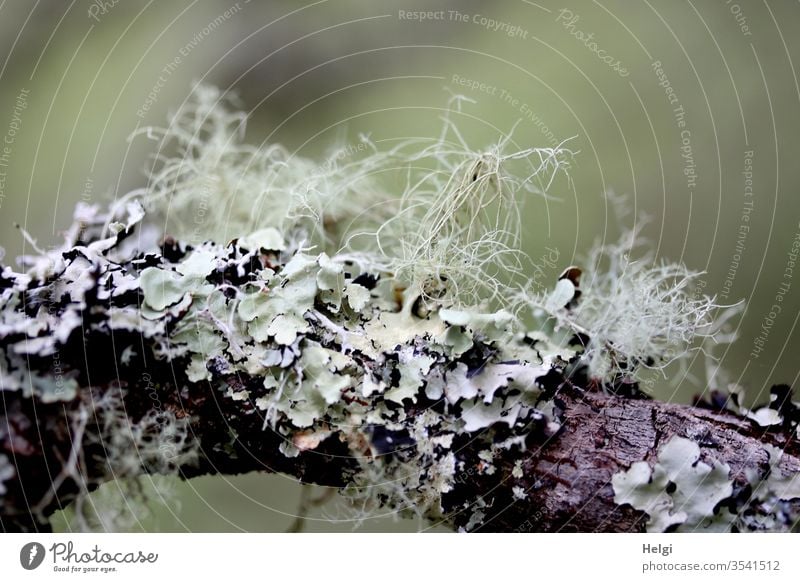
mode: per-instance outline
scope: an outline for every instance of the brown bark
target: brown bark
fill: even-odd
[[[763,474],[769,469],[769,458],[762,445],[768,443],[785,450],[779,467],[786,475],[800,472],[800,451],[796,440],[781,432],[769,432],[748,420],[732,414],[649,400],[623,398],[585,391],[572,387],[560,393],[565,406],[563,430],[540,449],[531,451],[524,463],[530,494],[524,502],[507,503],[482,527],[481,531],[608,532],[643,532],[647,515],[630,507],[615,505],[611,480],[612,474],[628,469],[632,463],[645,459],[653,464],[660,446],[674,436],[684,437],[700,444],[703,462],[713,459],[729,464],[738,495],[748,495],[744,470],[751,468]],[[513,459],[503,463],[504,480],[510,475]],[[504,487],[502,478],[497,485],[498,493]]]
[[[762,474],[770,468],[763,444],[768,443],[785,450],[779,467],[786,475],[800,472],[800,447],[782,430],[768,431],[732,414],[648,400],[626,398],[585,390],[566,381],[557,387],[557,398],[563,410],[562,429],[547,440],[529,443],[527,452],[512,451],[493,462],[498,469],[492,476],[473,469],[481,463],[476,454],[481,446],[466,444],[455,453],[469,468],[457,474],[455,489],[444,497],[445,508],[461,506],[459,502],[484,500],[486,517],[477,531],[524,532],[623,532],[644,530],[647,514],[614,503],[611,476],[640,460],[653,461],[660,445],[676,435],[688,438],[700,444],[704,461],[715,459],[728,464],[739,495],[747,495],[745,470],[751,468]],[[0,449],[13,458],[18,476],[5,483],[7,489],[1,518],[3,531],[48,530],[45,517],[69,503],[78,491],[80,478],[94,487],[101,480],[110,478],[101,448],[88,436],[98,430],[89,407],[85,425],[76,430],[77,409],[102,397],[101,391],[126,386],[125,408],[133,418],[143,415],[151,404],[130,378],[103,378],[104,388],[85,389],[73,403],[44,404],[16,393],[1,392],[4,412],[0,420]],[[253,471],[283,472],[304,482],[343,487],[358,468],[345,444],[336,438],[328,438],[317,449],[289,459],[277,450],[283,437],[263,427],[259,415],[242,413],[242,404],[220,396],[205,385],[177,383],[183,388],[176,390],[170,366],[151,363],[151,376],[163,379],[164,408],[191,419],[191,432],[200,440],[200,463],[179,468],[182,478],[211,474],[236,474]],[[466,525],[471,513],[464,510],[450,514],[446,521],[455,528]],[[68,469],[70,453],[80,448],[83,461],[71,474]],[[526,489],[527,499],[517,501],[511,493],[511,482]],[[512,468],[522,458],[524,479],[511,479]],[[114,358],[112,346],[106,345],[107,354],[96,353],[93,362],[104,356]]]

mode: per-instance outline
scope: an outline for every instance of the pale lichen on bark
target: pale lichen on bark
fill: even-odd
[[[241,116],[217,111],[213,90],[174,120],[168,137],[179,140],[180,154],[154,173],[152,185],[108,209],[80,204],[62,247],[22,257],[20,271],[5,266],[0,277],[0,389],[4,406],[0,432],[0,514],[4,529],[43,529],[51,512],[85,496],[104,481],[151,473],[192,475],[266,470],[336,487],[367,512],[380,506],[466,530],[547,531],[706,529],[790,529],[797,518],[796,409],[787,392],[759,411],[722,412],[729,400],[708,411],[639,399],[634,374],[689,353],[694,336],[712,335],[714,300],[687,296],[690,273],[679,266],[615,268],[596,289],[580,287],[580,269],[567,269],[548,296],[532,297],[514,277],[524,273],[515,218],[517,195],[537,179],[545,189],[563,164],[564,151],[531,149],[505,156],[500,148],[476,155],[438,143],[406,162],[435,161],[396,199],[380,194],[380,210],[360,218],[366,185],[347,178],[353,167],[294,160],[279,149],[265,152],[222,140],[240,132]],[[182,214],[210,183],[218,190],[219,199],[208,237],[192,230]],[[257,191],[256,205],[267,212],[266,220],[249,213],[232,182]],[[529,178],[515,179],[504,172],[504,163],[535,157]],[[366,168],[397,163],[400,151],[368,155]],[[637,324],[652,335],[632,346],[624,330]],[[530,308],[543,324],[532,331],[519,312]],[[178,210],[179,222],[161,228],[167,210]]]
[[[239,404],[241,415],[255,415],[265,430],[281,435],[280,452],[289,458],[315,449],[327,438],[342,440],[359,466],[352,483],[363,495],[432,516],[442,515],[441,495],[452,490],[460,462],[454,452],[464,439],[482,438],[491,458],[498,450],[520,448],[530,433],[553,434],[559,426],[537,380],[552,370],[563,369],[573,352],[550,345],[544,335],[516,333],[510,313],[483,314],[446,308],[421,317],[413,313],[418,297],[398,294],[395,286],[347,261],[287,248],[276,235],[260,239],[266,246],[243,247],[239,240],[223,246],[207,243],[193,249],[175,241],[158,253],[126,252],[125,241],[134,241],[139,205],[131,203],[125,222],[112,226],[119,233],[90,243],[107,218],[86,207],[80,207],[81,238],[30,261],[36,279],[4,270],[3,318],[3,390],[47,402],[75,400],[93,371],[90,358],[85,380],[73,369],[54,379],[49,359],[82,336],[98,333],[116,342],[118,387],[126,393],[146,360],[154,358],[170,366],[176,376]],[[482,433],[494,425],[502,426],[494,440]]]

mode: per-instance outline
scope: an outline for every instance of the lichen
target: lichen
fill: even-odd
[[[13,478],[16,473],[12,465],[5,454],[0,454],[0,496],[4,495],[6,492],[5,482]],[[2,500],[0,498],[0,505],[2,504]]]
[[[780,466],[784,451],[766,443],[763,448],[768,458],[767,468],[764,472],[751,467],[745,472],[750,491],[750,495],[732,509],[731,520],[740,531],[793,531],[800,518],[796,503],[800,496],[800,480],[797,473],[787,473]]]
[[[520,209],[526,198],[543,195],[568,168],[573,153],[564,146],[508,151],[510,134],[482,152],[471,149],[450,118],[460,110],[461,99],[451,100],[439,139],[404,139],[388,150],[380,150],[365,136],[359,136],[359,156],[344,158],[335,155],[321,162],[303,158],[276,144],[255,148],[243,142],[247,116],[231,108],[236,99],[212,87],[199,86],[193,98],[175,113],[166,129],[147,127],[138,133],[160,141],[159,152],[177,151],[174,156],[158,155],[147,188],[130,195],[141,199],[152,215],[165,219],[168,233],[191,242],[211,240],[221,245],[237,237],[245,249],[283,250],[283,245],[300,241],[332,256],[346,254],[393,278],[426,300],[472,306],[488,299],[511,301],[514,287],[508,279],[513,274],[519,284],[525,284],[525,256],[520,250]]]
[[[696,443],[681,437],[674,437],[660,450],[654,468],[644,461],[633,463],[629,470],[616,473],[612,478],[615,503],[629,505],[648,514],[647,530],[655,532],[668,531],[698,532],[763,531],[792,531],[800,516],[793,501],[800,499],[800,481],[796,473],[785,474],[779,465],[784,452],[769,444],[763,445],[763,455],[768,459],[766,471],[755,467],[744,470],[745,484],[733,480],[728,465],[714,461],[709,464],[700,461],[700,448]]]
[[[216,398],[225,398],[283,438],[278,451],[289,458],[316,449],[335,435],[358,465],[343,493],[365,511],[381,506],[429,518],[443,517],[447,511],[466,512],[466,531],[479,528],[489,508],[483,499],[444,503],[462,473],[492,476],[498,472],[497,455],[524,447],[528,437],[552,437],[560,428],[556,402],[542,379],[575,366],[582,356],[601,377],[622,364],[658,366],[673,357],[670,350],[704,333],[714,305],[712,299],[691,299],[685,290],[693,275],[680,266],[612,263],[595,288],[579,288],[577,268],[566,271],[547,299],[529,297],[518,212],[525,196],[545,193],[573,155],[566,148],[533,148],[507,153],[508,135],[483,152],[470,150],[447,115],[443,135],[431,144],[411,140],[383,153],[363,137],[369,153],[357,160],[320,165],[275,146],[252,148],[242,141],[245,117],[219,104],[220,92],[200,87],[196,98],[179,111],[167,130],[146,130],[178,150],[174,157],[161,156],[147,188],[130,194],[107,211],[81,204],[62,247],[23,258],[24,274],[4,268],[0,282],[0,390],[33,394],[44,402],[79,400],[79,384],[71,372],[55,373],[59,350],[75,332],[117,333],[122,364],[139,357],[145,339],[155,361],[171,367],[178,391],[201,383]],[[649,512],[653,529],[707,527],[720,500],[730,495],[727,465],[700,463],[696,444],[681,439],[665,445],[653,470],[641,463],[614,477],[617,500]],[[191,421],[170,410],[158,410],[127,422],[120,398],[135,386],[123,386],[116,397],[81,404],[82,414],[98,418],[100,443],[109,449],[109,472],[130,478],[146,470],[169,474],[197,457],[199,444],[188,429]],[[522,305],[542,309],[570,332],[565,336],[526,329]],[[401,167],[408,182],[399,197],[369,176]],[[477,458],[463,457],[462,443],[477,443]],[[172,458],[154,454],[169,442],[177,448]],[[514,484],[513,498],[525,501],[529,492]],[[524,163],[533,166],[517,177],[512,170]],[[575,339],[585,335],[590,342],[577,350]],[[514,465],[513,478],[523,478],[522,466]],[[0,464],[0,488],[7,470]]]
[[[583,346],[581,358],[594,378],[609,383],[621,376],[639,381],[642,369],[663,372],[673,362],[686,362],[691,355],[704,355],[702,343],[706,340],[721,342],[722,338],[715,321],[735,306],[720,305],[714,297],[693,292],[702,273],[693,271],[681,264],[657,259],[642,240],[638,226],[612,244],[595,244],[583,263],[593,268],[592,276],[585,285],[581,281],[581,270],[575,267],[568,268],[550,292],[532,294],[524,290],[522,296],[537,317],[554,323],[555,331],[566,330],[567,335],[581,336]]]
[[[178,242],[168,257],[155,249],[131,259],[117,257],[117,241],[91,257],[89,265],[100,281],[111,281],[141,295],[144,305],[140,313],[120,299],[94,303],[92,310],[113,320],[112,328],[140,331],[155,342],[157,357],[171,363],[188,382],[207,382],[221,396],[242,404],[242,414],[263,413],[265,424],[287,437],[280,450],[289,457],[314,447],[333,430],[342,433],[362,467],[359,492],[384,505],[406,507],[424,516],[442,515],[442,496],[452,490],[458,469],[453,443],[457,435],[473,437],[502,426],[513,434],[528,434],[542,419],[557,424],[537,407],[542,391],[537,380],[569,361],[572,352],[529,342],[518,321],[507,312],[486,313],[437,308],[433,303],[423,318],[406,303],[416,298],[405,296],[392,312],[386,309],[388,299],[376,285],[371,290],[353,281],[363,274],[358,265],[336,257],[302,251],[267,251],[263,245],[251,251],[236,240],[224,246],[209,242],[197,247]],[[134,476],[144,465],[154,472],[171,472],[172,465],[157,465],[163,440],[176,443],[182,455],[193,454],[185,419],[179,421],[166,411],[129,423],[119,402],[94,402],[101,414],[101,434],[114,474]],[[50,314],[39,309],[33,317],[20,310],[5,310],[7,318],[19,317],[14,325],[45,337],[59,337],[60,329],[74,329],[70,317],[79,313],[84,297],[82,288],[74,287],[71,296]],[[63,250],[52,251],[53,267],[46,281],[16,276],[3,295],[6,305],[18,305],[22,293],[44,294],[49,287],[81,275],[69,269],[74,260],[89,261],[83,253],[57,261]],[[45,402],[50,397],[43,385],[53,381],[48,375],[36,375],[29,381],[3,382],[3,390],[20,390],[30,385]],[[261,386],[245,388],[229,380],[242,374],[262,376]],[[10,355],[32,338],[20,333],[18,341],[6,343]],[[77,385],[65,379],[64,400],[75,399]],[[135,335],[124,348],[133,352],[140,349]],[[495,467],[485,460],[482,472],[491,475]],[[94,221],[98,225],[109,219],[99,214]],[[23,365],[10,365],[8,370],[27,370]],[[379,473],[380,483],[366,479]]]
[[[615,492],[614,501],[619,504],[627,504],[648,514],[647,531],[652,532],[661,532],[669,530],[686,531],[708,530],[719,522],[714,522],[715,510],[720,502],[731,496],[733,489],[728,465],[714,461],[710,464],[700,461],[700,447],[691,440],[680,437],[673,437],[659,451],[657,461],[652,470],[646,461],[635,462],[628,470],[615,474],[612,478],[612,484]]]

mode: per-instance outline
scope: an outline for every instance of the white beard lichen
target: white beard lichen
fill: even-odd
[[[489,300],[510,301],[513,295],[512,283],[521,284],[525,277],[526,257],[520,251],[520,210],[526,196],[544,194],[559,174],[567,170],[573,153],[562,146],[506,152],[510,135],[483,153],[471,150],[446,113],[440,138],[403,140],[382,152],[365,136],[359,137],[364,155],[342,159],[335,148],[329,158],[320,163],[293,154],[277,144],[255,147],[243,142],[247,114],[227,109],[232,99],[212,87],[200,86],[192,99],[173,116],[167,129],[147,128],[138,132],[161,141],[147,187],[128,195],[141,200],[154,217],[148,220],[176,238],[194,244],[211,241],[221,244],[244,236],[250,243],[255,231],[289,243],[294,248],[313,247],[332,256],[348,257],[371,270],[391,277],[426,300],[473,306]]]

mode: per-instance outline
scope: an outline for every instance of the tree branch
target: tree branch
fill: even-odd
[[[4,531],[47,530],[51,512],[79,500],[106,480],[150,473],[175,474],[185,478],[217,473],[282,472],[305,482],[332,486],[373,506],[384,505],[470,531],[654,531],[662,529],[785,530],[794,526],[800,508],[795,477],[800,471],[800,450],[794,437],[796,412],[788,396],[771,408],[778,420],[767,428],[734,413],[612,395],[586,377],[575,352],[551,345],[544,335],[514,330],[508,315],[456,311],[426,304],[344,259],[307,255],[278,243],[189,246],[172,240],[148,246],[146,229],[136,230],[142,212],[131,204],[122,223],[84,206],[63,247],[24,259],[25,274],[6,268],[0,278],[0,399],[0,522]],[[689,441],[686,465],[676,468],[668,448]],[[636,481],[633,468],[644,461],[644,477]]]

